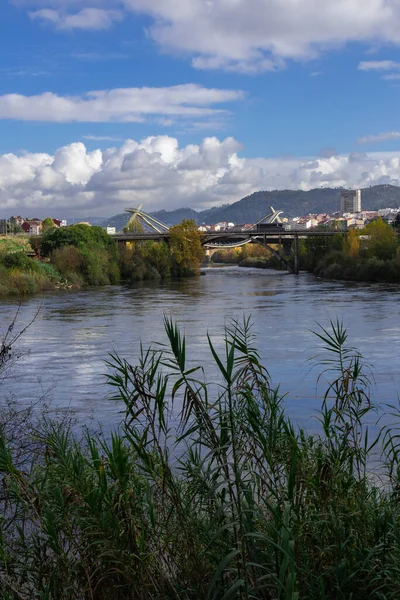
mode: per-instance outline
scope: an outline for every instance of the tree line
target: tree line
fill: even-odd
[[[100,227],[79,224],[61,228],[46,227],[42,236],[30,238],[35,257],[27,256],[26,249],[14,250],[4,245],[0,251],[0,296],[12,294],[25,295],[59,287],[74,287],[112,285],[123,281],[130,282],[147,279],[161,279],[171,277],[186,277],[198,275],[203,253],[200,234],[194,221],[187,220],[170,229],[169,243],[148,241],[128,243],[120,246]]]

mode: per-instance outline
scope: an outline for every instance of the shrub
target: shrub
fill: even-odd
[[[17,269],[23,271],[39,272],[40,268],[37,261],[33,260],[29,257],[23,252],[15,252],[11,253],[8,253],[2,256],[2,261],[3,265],[9,269]]]
[[[44,275],[51,281],[57,283],[59,282],[61,278],[60,274],[54,265],[47,263],[39,262],[38,264],[41,271],[43,275]]]
[[[52,264],[64,277],[68,273],[74,272],[78,273],[82,272],[84,262],[80,250],[73,246],[63,246],[52,251],[50,258]]]
[[[43,234],[39,241],[39,247],[42,255],[49,256],[54,250],[65,246],[86,247],[97,247],[106,248],[112,255],[115,259],[117,256],[117,250],[115,241],[100,227],[78,224],[71,226],[53,229],[48,231]]]

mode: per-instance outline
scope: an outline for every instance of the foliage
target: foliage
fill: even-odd
[[[363,230],[350,229],[343,238],[343,242],[339,245],[339,237],[329,238],[308,238],[301,243],[300,264],[302,269],[308,270],[319,276],[334,279],[380,282],[400,283],[400,268],[399,239],[395,230],[381,219],[370,222]]]
[[[381,219],[377,219],[368,224],[363,230],[362,234],[369,237],[366,246],[368,257],[377,257],[378,259],[387,260],[394,258],[398,245],[397,235],[393,228]]]
[[[247,244],[241,247],[219,250],[212,255],[212,262],[219,263],[237,264],[241,263],[247,259],[258,258],[268,259],[272,256],[269,250],[260,244],[252,243],[254,244]]]
[[[71,280],[77,279],[86,284],[95,286],[119,283],[118,253],[115,242],[101,227],[93,227],[82,224],[67,227],[51,229],[44,233],[39,242],[40,253],[44,256],[50,256],[51,262],[63,276]]]
[[[11,599],[25,598],[119,600],[265,599],[396,600],[400,583],[398,565],[400,530],[398,499],[400,448],[396,425],[381,431],[380,438],[371,440],[367,424],[374,414],[368,394],[369,379],[360,354],[349,346],[343,325],[333,322],[330,330],[321,329],[316,333],[322,345],[320,360],[324,367],[323,378],[329,381],[320,412],[321,433],[312,435],[295,428],[286,414],[279,390],[274,389],[256,350],[248,319],[227,326],[221,356],[209,337],[210,354],[219,373],[219,386],[207,382],[202,366],[188,360],[185,339],[171,320],[165,320],[168,345],[144,350],[136,367],[115,355],[111,356],[109,382],[115,392],[114,401],[123,402],[126,415],[119,431],[107,438],[87,433],[80,443],[69,427],[47,419],[25,435],[36,440],[30,460],[20,467],[8,431],[0,430],[1,505],[0,538],[1,597]],[[377,458],[378,440],[383,450],[379,471],[386,479],[386,486],[368,473],[370,461]]]
[[[307,237],[304,241],[303,248],[304,248],[303,261],[305,264],[307,270],[313,270],[321,259],[329,253],[337,250],[341,251],[343,246],[343,235],[339,233],[337,235],[328,237],[318,236]]]
[[[344,241],[343,248],[344,254],[352,257],[353,258],[357,258],[360,253],[361,244],[360,235],[360,230],[353,228],[347,232]]]
[[[39,240],[39,244],[41,255],[46,256],[50,256],[51,252],[65,246],[74,246],[80,248],[84,247],[92,249],[99,248],[106,248],[114,258],[117,254],[115,241],[109,236],[103,228],[96,226],[91,226],[83,224],[78,224],[66,227],[56,228],[45,232]]]
[[[172,267],[171,271],[174,276],[188,276],[198,274],[200,263],[204,256],[204,251],[201,242],[201,235],[194,220],[183,220],[180,224],[170,228],[170,235],[169,242],[172,259]]]
[[[26,238],[17,236],[13,237],[5,236],[0,236],[0,255],[9,252],[22,251],[26,251],[30,250],[30,246],[29,242]]]
[[[22,271],[33,272],[38,272],[39,268],[37,262],[28,257],[22,250],[17,252],[9,253],[3,255],[0,260],[3,265],[8,269],[17,269]]]
[[[400,227],[400,211],[398,211],[394,220],[392,224],[395,229],[399,229]]]
[[[3,253],[0,243],[0,272],[2,265],[7,271],[0,284],[0,296],[17,293],[26,294],[53,288],[55,284],[78,286],[87,285],[94,286],[116,284],[122,279],[126,281],[140,281],[146,279],[162,279],[173,275],[182,277],[198,273],[199,262],[203,255],[200,236],[194,222],[184,222],[179,226],[172,228],[171,243],[146,241],[131,243],[119,248],[113,239],[101,228],[81,224],[62,228],[48,228],[42,236],[31,239],[32,247],[40,258],[50,260],[50,264],[32,260],[24,252],[6,249]],[[32,273],[38,274],[33,278]]]
[[[42,222],[42,230],[44,233],[51,230],[55,229],[55,225],[53,220],[49,217],[46,217]]]
[[[136,242],[128,246],[123,246],[120,250],[120,266],[121,276],[123,280],[132,282],[137,281],[166,278],[170,276],[171,266],[171,257],[168,245],[164,242],[155,242],[147,241],[145,242]]]
[[[145,233],[145,230],[143,225],[139,219],[137,218],[131,218],[131,219],[127,225],[123,228],[123,232],[127,233],[128,232],[138,234]]]

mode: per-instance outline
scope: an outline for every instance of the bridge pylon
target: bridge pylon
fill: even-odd
[[[132,213],[127,225],[128,226],[137,221],[141,223],[142,225],[145,224],[153,231],[158,233],[162,233],[169,232],[169,227],[160,221],[150,215],[147,214],[143,211],[141,209],[143,205],[141,203],[138,207],[125,209],[125,212]]]
[[[274,207],[270,206],[271,213],[265,216],[251,227],[249,231],[256,229],[258,225],[263,224],[270,224],[277,223],[281,224],[282,222],[280,215],[282,215],[284,211],[280,210],[276,211]]]

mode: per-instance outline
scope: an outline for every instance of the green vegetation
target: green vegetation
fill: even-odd
[[[200,262],[203,256],[201,238],[194,221],[186,221],[172,228],[169,243],[148,241],[129,243],[119,249],[114,239],[101,228],[80,224],[58,229],[48,223],[41,237],[30,238],[31,247],[38,256],[33,259],[27,256],[28,248],[17,241],[0,241],[0,297],[13,294],[24,295],[61,287],[101,286],[119,283],[121,279],[130,282],[146,279],[160,279],[172,276],[185,277],[198,274]]]
[[[318,276],[334,279],[396,283],[400,283],[400,241],[395,229],[380,219],[370,222],[363,230],[352,229],[345,235],[340,234],[330,238],[309,238],[300,241],[300,268],[311,271]]]
[[[211,259],[213,263],[236,264],[242,267],[262,268],[266,269],[267,268],[279,269],[283,268],[282,263],[274,254],[271,250],[259,244],[253,243],[255,244],[248,244],[237,248],[227,249],[221,249],[214,253]]]
[[[42,231],[45,232],[56,228],[54,227],[56,227],[53,221],[50,217],[47,217],[43,220],[42,225]]]
[[[131,243],[120,249],[120,266],[122,279],[128,281],[137,281],[149,279],[164,279],[171,276],[178,277],[188,277],[198,275],[201,261],[204,255],[204,251],[201,244],[201,235],[198,231],[196,223],[190,220],[186,220],[170,229],[169,243],[148,241]]]
[[[49,265],[42,264],[38,261],[28,257],[26,253],[30,250],[29,242],[23,238],[2,238],[0,241],[0,298],[11,295],[18,296],[30,295],[48,290],[54,289],[61,277],[53,271],[48,270]]]
[[[109,382],[115,393],[112,400],[125,406],[125,416],[119,431],[109,437],[87,434],[79,441],[66,423],[40,418],[40,424],[24,423],[22,438],[14,433],[21,429],[21,419],[4,414],[0,421],[0,500],[2,508],[0,523],[0,594],[6,600],[37,598],[52,600],[173,600],[223,599],[294,600],[397,600],[399,591],[400,520],[399,509],[400,445],[397,425],[382,430],[378,441],[371,438],[368,428],[375,412],[368,395],[368,376],[359,353],[348,346],[346,332],[339,323],[317,333],[323,347],[320,359],[331,382],[322,398],[319,435],[297,429],[286,415],[280,390],[274,389],[256,350],[248,321],[227,326],[221,356],[209,338],[210,354],[219,373],[219,386],[207,382],[202,366],[188,360],[185,341],[176,326],[166,318],[168,346],[145,349],[135,367],[115,355],[110,358]],[[10,352],[10,342],[0,352],[0,369]],[[394,424],[400,417],[392,407]]]
[[[181,277],[193,276],[198,274],[201,260],[203,259],[204,253],[201,243],[201,234],[198,232],[196,223],[192,220],[183,220],[180,224],[170,228],[170,234],[169,245],[171,253],[171,271],[174,276]]]
[[[7,252],[23,251],[28,252],[31,248],[29,241],[26,237],[18,236],[0,236],[0,256]]]

